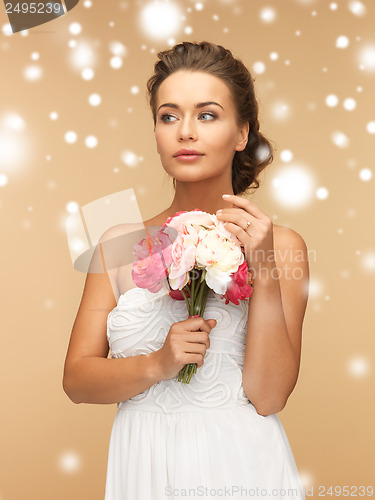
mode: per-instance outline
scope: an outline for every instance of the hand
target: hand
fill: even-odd
[[[178,322],[172,324],[169,331],[162,348],[155,352],[158,359],[159,371],[161,380],[168,379],[175,377],[186,364],[193,363],[197,363],[198,368],[203,366],[206,349],[210,347],[209,333],[216,324],[216,320],[212,319],[205,320],[201,317],[196,318],[191,318]]]
[[[235,195],[231,195],[224,200],[231,202],[234,206],[233,208],[223,208],[221,214],[216,213],[216,216],[220,221],[225,222],[225,228],[237,238],[244,249],[245,257],[249,268],[253,269],[256,275],[260,270],[261,264],[268,265],[274,258],[273,225],[272,220],[251,201]],[[247,221],[251,223],[247,227]]]

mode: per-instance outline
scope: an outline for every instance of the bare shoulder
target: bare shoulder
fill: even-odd
[[[143,227],[143,223],[122,223],[110,227],[102,233],[98,243],[102,243],[122,235],[127,234],[139,228]]]
[[[107,260],[109,259],[112,261],[116,254],[124,255],[128,249],[131,253],[135,244],[139,242],[142,238],[146,236],[146,228],[150,223],[147,221],[142,222],[128,223],[123,223],[112,226],[102,233],[97,245],[102,244],[102,249]],[[121,266],[121,262],[118,262],[118,266]]]
[[[307,250],[307,246],[302,236],[296,231],[286,226],[284,226],[273,224],[273,228],[274,244],[275,248],[284,248],[290,246],[294,248],[299,248]]]
[[[168,216],[166,212],[163,212],[147,220],[139,222],[131,223],[122,223],[112,226],[105,231],[101,236],[98,243],[101,243],[105,241],[112,240],[117,237],[118,237],[142,230],[150,226],[163,225]]]
[[[276,264],[279,269],[290,270],[297,268],[303,270],[304,275],[309,275],[309,253],[308,248],[302,236],[297,231],[285,226],[273,225],[274,247],[274,257]]]

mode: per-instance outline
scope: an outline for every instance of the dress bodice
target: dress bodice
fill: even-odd
[[[249,299],[239,301],[239,305],[228,303],[212,290],[209,292],[203,317],[215,319],[217,323],[210,333],[210,347],[207,349],[203,364],[192,377],[189,385],[177,381],[178,376],[167,380],[160,381],[131,399],[118,403],[118,407],[164,413],[201,410],[205,408],[217,408],[249,404],[242,385],[242,373],[245,350]],[[107,336],[112,358],[128,357],[153,352],[162,347],[172,324],[188,318],[187,306],[184,300],[174,300],[163,287],[156,294],[141,288],[132,288],[119,297],[118,304],[109,314],[107,320]]]

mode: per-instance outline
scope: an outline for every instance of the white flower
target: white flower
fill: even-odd
[[[197,265],[206,269],[207,271],[205,278],[207,284],[215,293],[222,294],[226,293],[228,282],[231,282],[231,274],[235,273],[244,260],[244,256],[239,245],[228,239],[215,229],[209,230],[202,228],[199,233],[199,242],[197,247],[196,256]]]
[[[223,222],[217,219],[216,215],[198,210],[183,212],[171,218],[166,224],[179,232],[172,246],[172,263],[169,270],[169,279],[172,290],[180,290],[189,282],[189,272],[196,266],[206,269],[205,279],[208,286],[219,294],[224,294],[227,289],[227,285],[231,280],[231,274],[237,271],[244,259],[238,239],[226,229]]]

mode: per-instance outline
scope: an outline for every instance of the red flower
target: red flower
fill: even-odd
[[[180,289],[175,290],[171,288],[170,287],[169,296],[172,298],[176,300],[185,300],[182,293]],[[185,289],[184,288],[184,292],[187,297],[190,298],[189,292]]]
[[[235,305],[239,305],[239,300],[243,300],[250,297],[254,288],[250,286],[253,282],[251,278],[251,273],[248,269],[248,265],[245,259],[244,261],[239,267],[236,273],[232,274],[232,280],[229,282],[226,293],[222,297],[226,299],[226,305],[230,302],[234,303]]]

